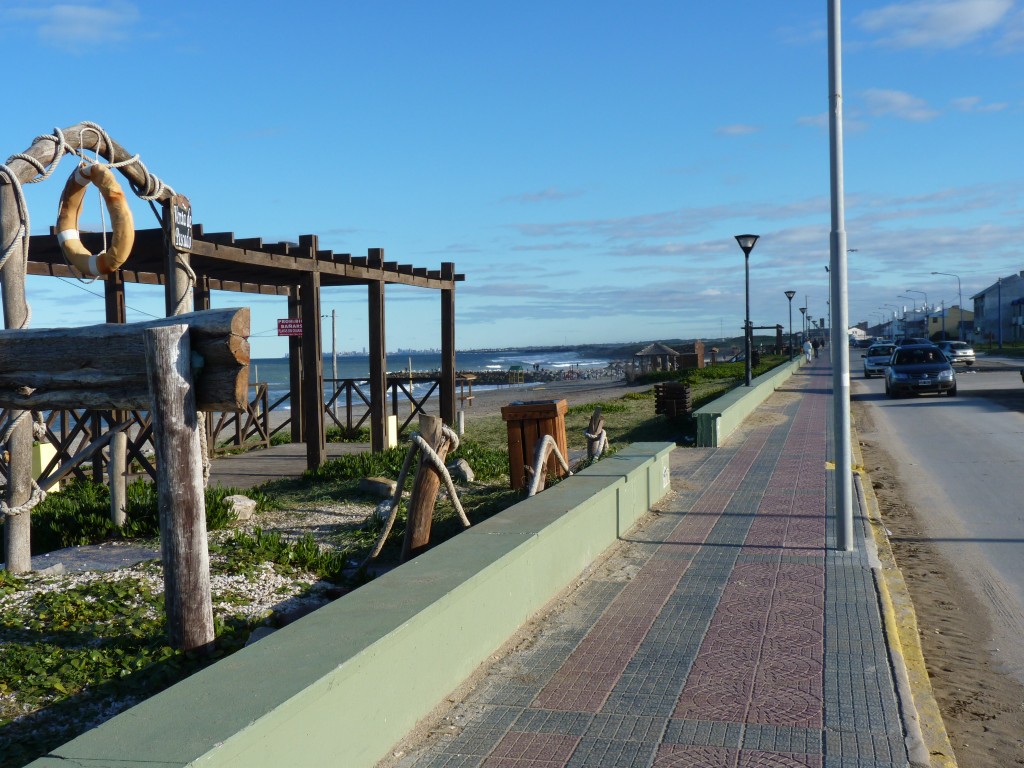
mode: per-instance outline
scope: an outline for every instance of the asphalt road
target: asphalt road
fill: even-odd
[[[880,443],[894,460],[906,501],[917,509],[926,536],[936,543],[985,606],[994,623],[996,657],[1008,672],[1024,683],[1024,383],[1021,379],[1019,362],[979,359],[974,369],[957,367],[958,397],[928,395],[890,400],[884,393],[883,379],[864,380],[860,350],[851,351],[851,398],[873,408],[874,440]]]

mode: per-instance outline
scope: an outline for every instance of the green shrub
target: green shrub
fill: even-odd
[[[270,442],[271,447],[290,444],[292,441],[290,431],[282,430],[271,435]]]
[[[510,471],[508,454],[507,449],[496,449],[468,440],[462,440],[458,449],[450,453],[448,457],[448,463],[461,458],[467,461],[473,471],[476,480],[480,482],[487,482],[508,475]]]
[[[399,446],[377,453],[364,453],[341,456],[327,461],[317,469],[305,471],[302,477],[306,480],[341,482],[355,480],[371,476],[384,476],[396,478],[400,472],[407,450],[406,446]]]
[[[331,426],[326,431],[325,435],[327,443],[369,443],[371,440],[370,429],[365,427],[357,428],[339,427]]]
[[[102,484],[72,480],[58,493],[51,493],[32,512],[31,550],[33,555],[41,554],[68,547],[101,543],[116,538],[152,538],[160,536],[157,485],[138,477],[126,485],[126,521],[123,528],[119,528],[111,521],[109,488]],[[227,496],[242,493],[257,501],[257,509],[265,509],[269,504],[267,496],[255,490],[244,491],[234,488],[213,487],[206,490],[205,498],[207,530],[223,529],[235,520],[225,500]]]
[[[257,527],[250,534],[238,530],[221,545],[212,545],[210,550],[227,555],[229,563],[226,567],[233,573],[245,573],[253,571],[263,562],[272,562],[279,571],[287,573],[298,571],[307,571],[321,578],[333,581],[341,581],[344,577],[344,571],[347,560],[346,553],[322,550],[312,535],[308,534],[295,541],[289,541],[279,532],[266,532]]]
[[[571,415],[580,414],[591,415],[599,406],[603,414],[618,413],[623,413],[628,412],[629,408],[624,403],[612,402],[600,402],[596,403],[584,404],[569,407],[566,415]]]

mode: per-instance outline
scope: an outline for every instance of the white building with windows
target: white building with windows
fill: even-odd
[[[995,343],[1024,341],[1024,271],[1005,277],[1001,277],[993,284],[971,297],[974,307],[974,339],[976,343],[985,342]]]

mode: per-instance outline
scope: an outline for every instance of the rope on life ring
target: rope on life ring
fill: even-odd
[[[97,164],[83,165],[79,166],[67,181],[60,199],[57,222],[58,241],[66,259],[83,274],[95,276],[113,273],[128,259],[134,242],[134,224],[131,212],[122,189],[112,172],[106,166]],[[107,249],[95,255],[91,254],[81,242],[78,224],[86,189],[91,182],[101,193],[111,217],[112,243]]]

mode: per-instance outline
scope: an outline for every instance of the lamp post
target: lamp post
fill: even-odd
[[[750,310],[749,271],[749,255],[759,239],[759,235],[746,234],[734,236],[744,254],[745,260],[745,314],[744,335],[745,357],[745,383],[747,387],[751,386],[752,379],[751,370],[751,333]]]
[[[893,310],[893,316],[894,318],[892,331],[892,335],[895,339],[899,330],[898,323],[900,309],[897,305],[883,304],[879,309],[889,309]]]
[[[802,315],[802,322],[801,341],[801,345],[806,340],[807,332],[807,315],[806,317],[807,308],[806,306],[798,308]]]
[[[952,276],[956,278],[958,285],[959,314],[958,319],[958,340],[963,341],[963,320],[962,318],[963,310],[961,284],[960,278],[957,274],[934,271],[930,274],[937,275]]]
[[[332,410],[336,419],[338,416],[338,403],[335,394],[337,393],[338,381],[338,368],[336,338],[336,309],[331,309],[331,321],[332,355],[332,390],[333,406]],[[326,318],[328,315],[321,315],[321,318]]]
[[[928,305],[928,300],[927,293],[923,291],[912,289],[905,289],[905,293],[918,293],[924,295],[924,308],[927,309]]]
[[[792,290],[785,291],[785,296],[787,297],[789,309],[789,339],[790,359],[792,360],[794,356],[792,325],[792,300],[794,297],[796,292]]]
[[[925,314],[925,332],[924,334],[927,339],[928,336],[928,327],[927,316],[929,303],[927,294],[926,292],[914,289],[904,289],[908,293],[918,293],[924,296],[923,310]],[[915,324],[917,319],[915,316]],[[915,314],[916,316],[916,308],[915,310]]]
[[[1000,276],[997,280],[998,291],[997,289],[997,325],[998,345],[998,349],[1002,350],[1003,346],[1002,315],[1001,282],[1002,278]]]
[[[916,299],[917,298],[905,295],[898,295],[898,298],[911,299],[913,306],[913,321],[916,327],[918,309],[916,305]],[[904,316],[904,333],[909,336],[912,332],[906,319],[906,309],[904,304],[903,308]]]

